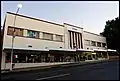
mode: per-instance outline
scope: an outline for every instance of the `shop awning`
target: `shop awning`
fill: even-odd
[[[88,52],[92,52],[94,50],[84,49],[78,49],[75,51],[79,51]]]
[[[117,52],[117,50],[109,49],[106,51],[111,52]]]
[[[107,50],[103,49],[93,49],[94,51],[103,52],[107,52]]]
[[[61,48],[59,49],[53,48],[49,48],[49,51],[71,51],[75,52],[77,50],[73,49],[65,49]]]
[[[49,51],[49,49],[39,49],[27,48],[15,48],[14,46],[14,50],[25,51]],[[3,49],[5,50],[11,50],[11,48],[7,47],[5,48]]]

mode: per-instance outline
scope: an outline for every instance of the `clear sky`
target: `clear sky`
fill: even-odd
[[[45,20],[51,21],[57,23],[63,24],[64,22],[75,25],[82,27],[81,26],[85,29],[83,30],[91,32],[98,34],[103,31],[104,28],[107,20],[109,20],[114,19],[114,18],[119,16],[119,1],[2,1],[1,8],[1,25],[3,25],[3,20],[4,22],[5,15],[7,11],[14,12],[16,12],[17,8],[17,4],[21,4],[24,6],[20,9],[19,14],[21,14],[38,18]]]

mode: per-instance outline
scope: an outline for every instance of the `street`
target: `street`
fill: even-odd
[[[17,73],[5,75],[2,75],[2,80],[9,80],[7,79],[12,80],[119,80],[119,61],[113,60],[115,61],[108,61],[101,63],[94,64],[90,64],[86,65],[73,67],[67,68],[61,68],[63,67],[50,69],[43,71],[34,71],[22,73]]]

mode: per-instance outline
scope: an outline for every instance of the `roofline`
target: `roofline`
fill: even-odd
[[[64,23],[64,24],[75,27],[83,29],[82,27],[77,26],[66,23]]]
[[[93,33],[86,31],[82,31],[84,32],[92,34],[103,37],[105,37],[94,33]]]
[[[18,14],[16,14],[12,12],[6,12],[9,14],[17,15],[23,17],[36,20],[48,23],[61,26],[63,27],[65,25],[55,23],[48,21],[35,18],[24,15]]]

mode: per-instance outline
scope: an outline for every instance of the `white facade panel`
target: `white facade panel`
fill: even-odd
[[[33,47],[31,48],[41,49],[45,49],[45,47],[52,48],[60,48],[60,47],[64,48],[64,38],[63,41],[62,42],[53,40],[44,40],[42,39],[43,37],[41,32],[52,33],[53,35],[57,34],[58,35],[62,35],[64,37],[64,27],[62,26],[57,25],[41,21],[31,19],[19,16],[17,16],[16,21],[15,27],[21,28],[25,29],[24,31],[24,35],[22,36],[26,36],[27,35],[27,31],[26,29],[28,29],[36,31],[40,31],[40,37],[39,39],[24,37],[20,37],[16,36],[14,40],[14,49],[15,47],[18,48],[28,48],[28,45],[30,45]],[[8,12],[6,19],[4,34],[3,45],[3,50],[6,47],[11,47],[12,45],[12,36],[8,35],[7,34],[8,26],[13,26],[13,20],[15,16],[16,15],[9,14]]]
[[[85,40],[89,40],[90,41],[90,45],[84,44],[84,47],[86,49],[105,49],[107,48],[100,46],[102,47],[98,47],[97,44],[97,42],[100,42],[102,45],[102,43],[106,43],[106,37],[101,37],[103,36],[98,35],[88,32],[84,31],[83,36],[84,34],[84,43],[87,42]],[[91,43],[91,41],[95,41],[96,42],[96,46],[92,46]]]

